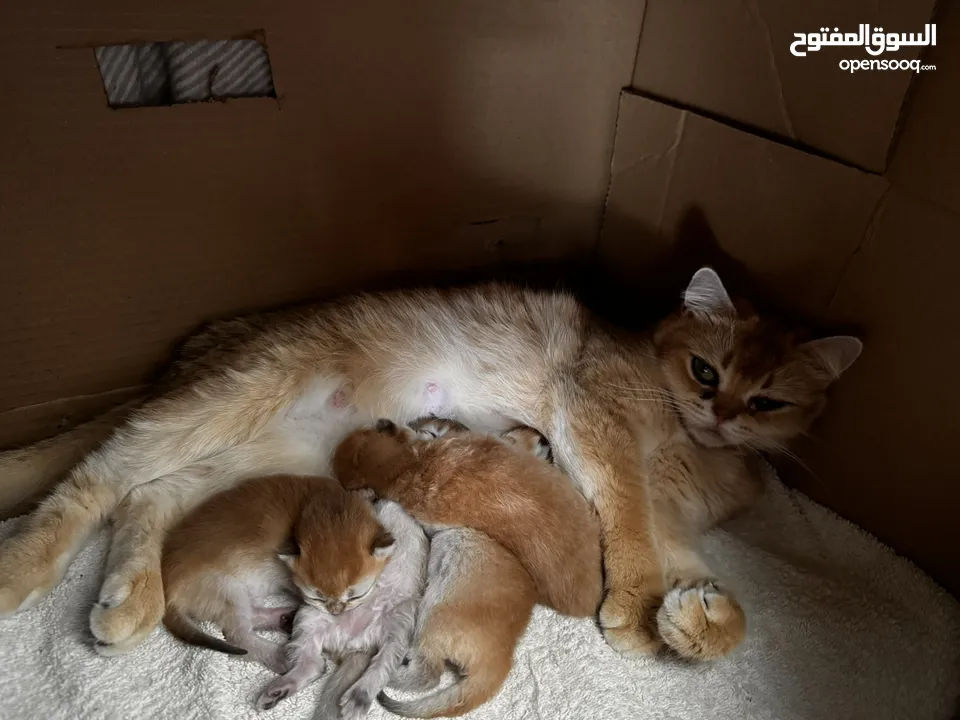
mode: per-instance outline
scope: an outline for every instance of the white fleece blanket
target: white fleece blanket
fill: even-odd
[[[706,544],[718,574],[737,592],[750,620],[748,639],[729,659],[694,666],[666,659],[623,660],[604,643],[593,622],[565,619],[539,607],[517,653],[514,670],[498,698],[469,716],[472,720],[640,720],[856,720],[949,720],[960,693],[960,605],[915,568],[853,525],[771,479],[765,499],[753,512],[710,534]],[[89,720],[309,718],[316,685],[261,715],[253,709],[253,699],[270,677],[268,671],[233,657],[182,646],[160,629],[128,656],[104,660],[93,652],[86,637],[86,616],[97,591],[107,540],[103,534],[76,559],[62,584],[38,607],[0,623],[0,719]],[[368,717],[374,720],[390,717],[376,704]],[[0,525],[0,537],[10,533],[16,520]]]

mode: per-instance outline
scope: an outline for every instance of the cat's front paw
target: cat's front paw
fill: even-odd
[[[655,626],[655,617],[657,598],[641,589],[612,588],[608,593],[601,606],[599,620],[604,636],[609,645],[626,657],[632,658],[652,655],[658,651],[662,644],[657,634]]]
[[[732,594],[713,581],[703,579],[680,584],[667,593],[657,613],[658,632],[670,648],[684,658],[699,660],[709,660],[727,655],[741,643],[746,634],[746,619],[743,610]]]
[[[101,589],[98,601],[90,612],[90,628],[96,640],[94,648],[102,656],[113,656],[129,651],[141,643],[158,625],[164,613],[164,598],[159,567],[149,567],[132,573],[122,570],[111,574],[105,581]]]
[[[360,720],[365,717],[372,705],[374,694],[358,683],[348,690],[343,696],[340,701],[341,713],[341,720]]]

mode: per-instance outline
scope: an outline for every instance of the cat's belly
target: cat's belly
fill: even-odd
[[[281,444],[285,467],[277,471],[310,474],[328,474],[333,453],[337,446],[349,433],[382,417],[404,424],[427,415],[457,419],[476,431],[500,432],[514,425],[514,421],[476,399],[464,400],[463,386],[455,380],[443,379],[439,373],[425,372],[409,379],[396,379],[396,387],[365,387],[358,393],[345,378],[315,378],[293,405],[280,412],[267,429],[267,435]]]

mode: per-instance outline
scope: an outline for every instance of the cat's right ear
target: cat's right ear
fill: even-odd
[[[286,565],[291,568],[300,555],[300,549],[295,538],[291,536],[285,540],[277,552],[278,558]]]
[[[683,295],[683,303],[685,308],[699,315],[730,314],[736,312],[735,307],[721,281],[718,274],[712,269],[708,267],[703,267],[694,274]]]

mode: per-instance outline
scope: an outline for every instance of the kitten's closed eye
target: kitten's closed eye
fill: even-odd
[[[714,368],[701,358],[697,356],[692,356],[691,363],[691,371],[695,379],[702,384],[709,387],[717,387],[719,383],[719,372]]]
[[[749,400],[749,409],[754,412],[770,412],[781,409],[791,404],[787,402],[763,396],[755,396]]]

